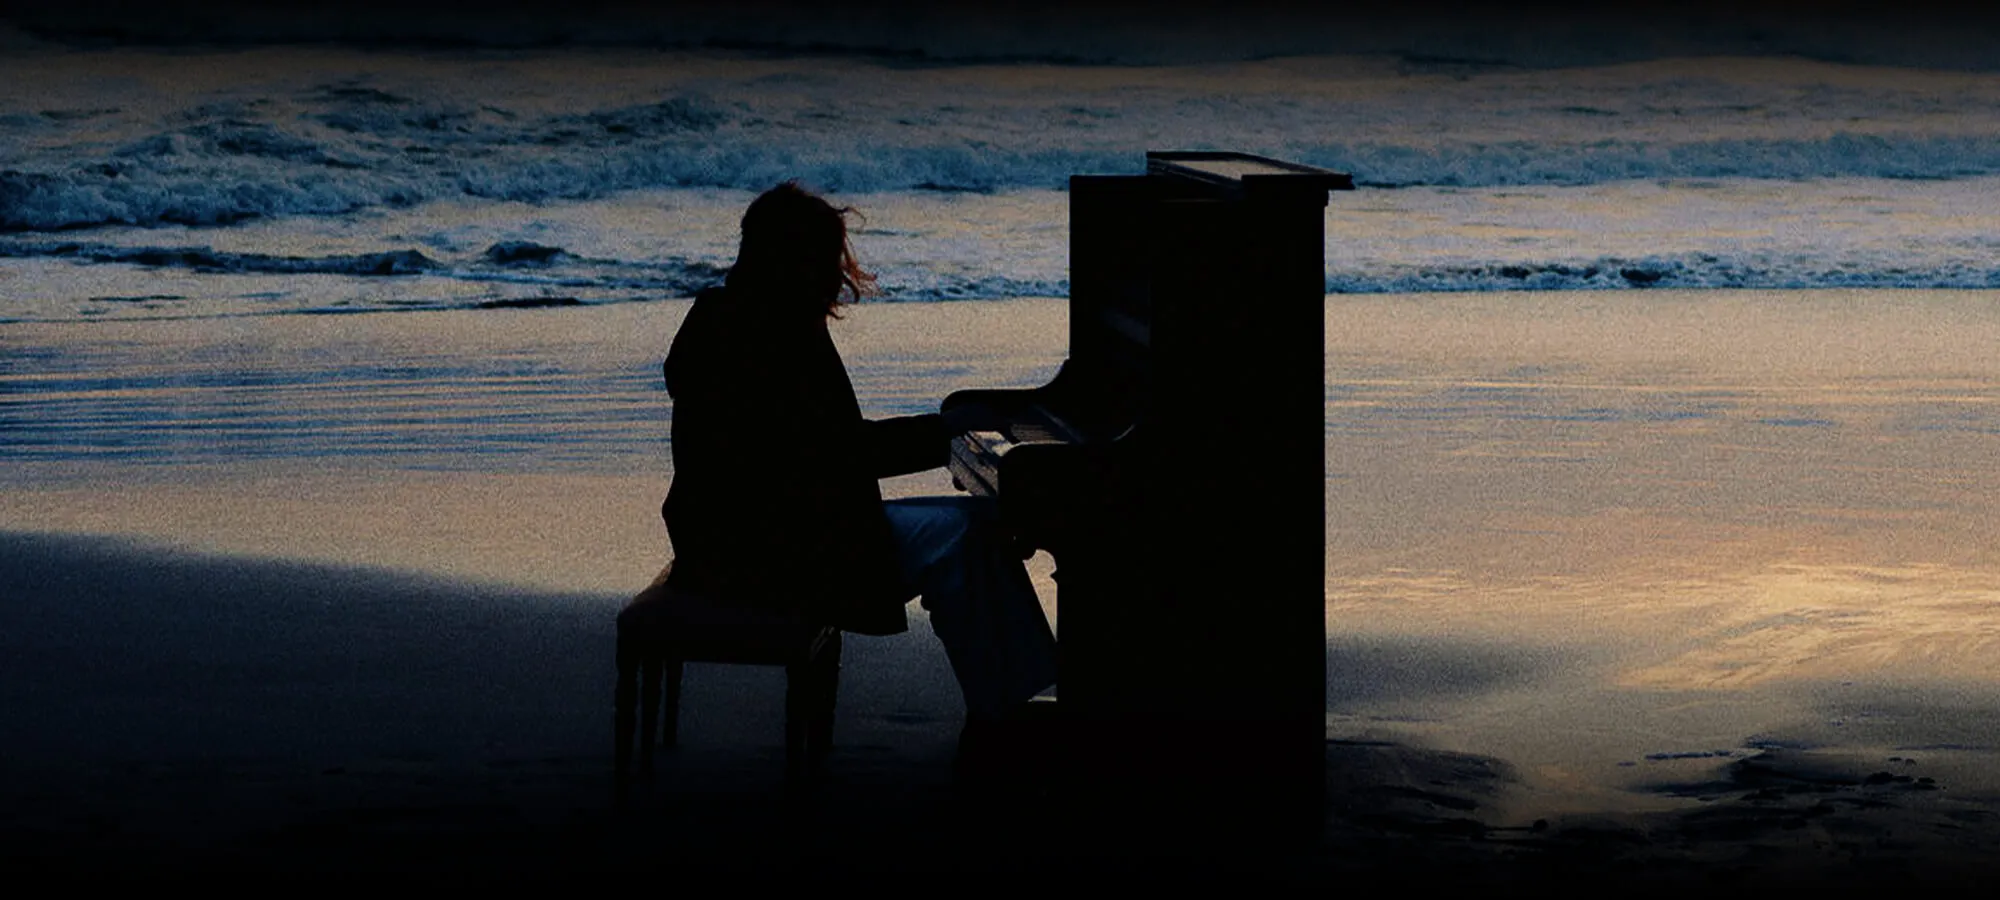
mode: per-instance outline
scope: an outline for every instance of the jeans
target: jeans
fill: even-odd
[[[969,717],[994,716],[1056,684],[1057,642],[1022,561],[996,523],[992,500],[959,495],[890,500],[884,504],[898,547],[898,557],[905,582],[918,594],[961,687]]]

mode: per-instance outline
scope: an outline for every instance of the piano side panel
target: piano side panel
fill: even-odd
[[[1230,202],[1193,195],[1165,196],[1144,205],[1152,381],[1141,417],[1157,439],[1132,460],[1140,489],[1109,507],[1094,558],[1073,574],[1088,589],[1073,597],[1070,582],[1062,583],[1065,655],[1064,701],[1110,711],[1117,731],[1149,727],[1203,738],[1153,762],[1166,770],[1257,775],[1270,789],[1252,792],[1268,805],[1276,795],[1316,803],[1324,739],[1323,191],[1317,198],[1280,194]],[[1303,806],[1280,815],[1310,816]],[[1194,419],[1200,427],[1173,428]]]
[[[1238,264],[1194,285],[1158,326],[1173,331],[1176,345],[1163,349],[1161,359],[1175,358],[1186,382],[1162,390],[1197,397],[1204,408],[1223,410],[1220,421],[1184,447],[1189,463],[1214,466],[1222,475],[1187,493],[1182,519],[1209,523],[1199,541],[1211,563],[1177,584],[1184,610],[1200,626],[1186,631],[1213,653],[1216,663],[1189,692],[1220,711],[1216,714],[1277,784],[1319,783],[1324,763],[1325,664],[1323,226],[1324,192],[1313,198],[1286,196],[1247,200],[1188,229],[1189,240],[1227,245]]]

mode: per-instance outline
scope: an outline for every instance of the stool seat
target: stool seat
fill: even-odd
[[[676,590],[666,585],[671,563],[618,616],[617,670],[618,680],[615,704],[616,775],[621,786],[629,780],[633,738],[637,736],[641,771],[651,775],[655,733],[666,746],[676,745],[679,698],[684,665],[688,662],[782,666],[787,668],[786,763],[787,782],[798,787],[822,764],[830,745],[838,678],[841,632],[834,627],[812,624],[801,615],[765,610],[712,595]]]
[[[619,634],[648,643],[670,645],[683,651],[681,658],[692,661],[765,665],[784,664],[801,652],[801,643],[825,640],[833,628],[810,625],[801,615],[780,613],[722,601],[712,595],[678,591],[662,585],[639,594],[622,609],[618,620]]]

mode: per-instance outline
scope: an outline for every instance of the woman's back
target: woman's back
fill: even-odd
[[[676,335],[662,371],[675,405],[671,444],[676,474],[662,511],[675,551],[675,587],[712,592],[758,606],[804,608],[845,630],[881,634],[905,630],[903,606],[913,595],[899,576],[877,478],[942,465],[949,439],[936,415],[865,421],[826,325],[844,289],[858,293],[867,280],[857,277],[841,211],[789,184],[762,196],[745,215],[743,251],[724,286],[701,292]]]

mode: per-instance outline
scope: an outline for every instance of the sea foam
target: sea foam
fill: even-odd
[[[835,193],[1061,190],[1071,174],[1138,172],[1146,149],[1227,148],[1268,154],[1349,172],[1365,187],[1581,185],[1648,179],[1968,178],[2000,173],[2000,147],[1991,140],[2000,103],[2000,76],[1843,67],[1789,60],[1664,61],[1627,67],[1439,74],[1380,58],[1306,58],[1208,68],[1085,69],[1047,65],[909,68],[839,59],[778,60],[684,53],[640,66],[632,60],[533,55],[479,65],[409,58],[390,66],[359,57],[259,69],[253,61],[214,58],[213,84],[183,84],[172,57],[126,59],[144,103],[107,88],[43,103],[24,96],[0,102],[0,232],[50,231],[118,225],[220,226],[293,215],[337,216],[451,200],[545,203],[678,187],[759,190],[790,177]],[[84,67],[87,55],[38,53],[0,64],[0,76],[32,77],[35,64]]]

